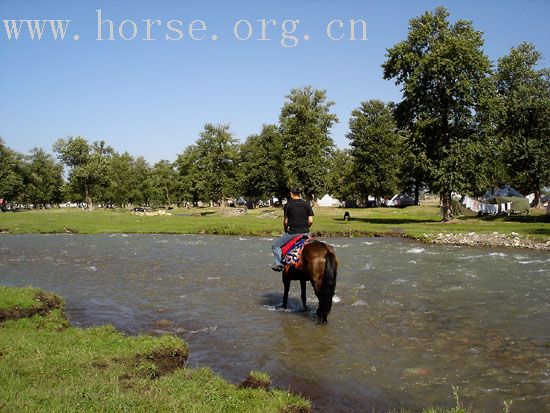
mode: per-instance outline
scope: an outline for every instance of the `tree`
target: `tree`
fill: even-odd
[[[81,137],[70,137],[67,139],[60,139],[55,142],[53,146],[54,151],[58,153],[58,158],[71,168],[69,176],[69,182],[71,191],[79,195],[86,203],[88,209],[93,208],[93,197],[99,194],[108,184],[108,158],[112,155],[113,151],[110,147],[106,146],[104,141],[96,142],[91,146],[87,140]]]
[[[63,183],[63,166],[55,161],[53,157],[40,148],[33,148],[23,167],[24,185],[23,196],[26,202],[34,204],[36,206],[44,207],[47,204],[58,203],[62,200],[61,191]]]
[[[172,205],[177,199],[177,192],[180,186],[179,181],[179,177],[173,163],[166,160],[161,160],[155,164],[152,171],[151,178],[154,199],[157,201],[167,205]]]
[[[356,188],[366,204],[368,196],[372,195],[378,200],[387,195],[393,195],[397,189],[398,173],[400,167],[402,142],[393,117],[392,107],[378,100],[371,100],[367,102],[362,102],[360,107],[354,110],[349,122],[350,132],[347,136],[350,141],[351,153],[354,163],[354,174],[357,184]]]
[[[327,187],[328,193],[343,201],[347,204],[357,202],[357,181],[354,175],[354,161],[349,150],[336,149],[331,155],[329,159],[329,163],[327,179]]]
[[[197,172],[203,184],[204,194],[208,200],[224,203],[226,197],[236,194],[236,173],[238,154],[238,149],[237,142],[230,132],[228,125],[220,125],[206,124],[202,133],[196,143],[196,164]]]
[[[250,198],[257,199],[265,197],[277,197],[281,199],[286,195],[287,183],[282,159],[283,149],[282,137],[276,125],[263,125],[262,132],[258,135],[252,135],[248,137],[245,143],[241,145],[240,152],[241,189],[243,194]]]
[[[135,186],[139,184],[134,173],[134,158],[126,152],[122,154],[115,152],[113,152],[109,159],[108,166],[108,184],[103,193],[103,199],[106,204],[116,204],[124,207],[130,202],[130,195],[135,187]]]
[[[522,191],[533,192],[535,196],[533,206],[539,205],[540,193],[542,187],[550,182],[550,83],[547,69],[537,70],[536,67],[542,56],[531,43],[523,43],[511,49],[509,55],[499,59],[496,77],[498,91],[503,100],[504,106],[504,112],[498,127],[504,145],[503,156],[511,182]]]
[[[182,195],[184,200],[189,201],[195,206],[198,206],[198,202],[205,199],[205,183],[201,170],[200,151],[198,145],[191,145],[186,147],[183,153],[179,154],[175,163],[179,174],[182,187]]]
[[[134,184],[131,189],[129,195],[129,203],[136,205],[142,204],[143,205],[149,205],[153,196],[152,181],[152,169],[143,156],[139,156],[132,164],[132,175],[134,180]]]
[[[4,199],[5,202],[12,202],[17,198],[21,191],[23,186],[22,157],[5,145],[4,141],[0,137],[0,198]]]
[[[420,195],[420,190],[427,185],[426,183],[428,173],[426,167],[425,154],[422,150],[418,150],[415,146],[417,139],[412,139],[410,129],[401,129],[400,132],[403,140],[400,154],[401,158],[401,166],[398,172],[398,187],[402,190],[411,194],[414,199],[414,205],[419,205]]]
[[[388,50],[387,59],[383,66],[385,79],[395,79],[396,84],[402,85],[403,100],[396,106],[401,125],[409,128],[410,138],[415,140],[413,145],[418,155],[425,163],[428,182],[431,188],[439,192],[442,200],[443,220],[450,220],[451,191],[471,191],[480,186],[482,175],[478,173],[486,154],[486,137],[482,126],[484,109],[491,96],[491,63],[482,50],[483,42],[482,33],[473,29],[471,21],[458,20],[452,25],[447,19],[449,15],[445,7],[439,7],[433,12],[428,12],[411,20],[407,39],[398,43]]]
[[[280,126],[283,144],[283,164],[288,177],[287,186],[299,186],[308,198],[314,198],[315,194],[323,192],[325,188],[328,169],[328,158],[335,145],[330,136],[330,130],[333,124],[338,121],[337,116],[329,111],[334,102],[327,101],[326,90],[315,90],[310,86],[299,89],[292,89],[283,105],[280,116]]]

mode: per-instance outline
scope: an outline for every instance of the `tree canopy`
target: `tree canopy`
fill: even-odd
[[[398,116],[403,126],[412,129],[408,136],[415,141],[413,145],[418,155],[425,159],[430,187],[442,195],[444,220],[449,218],[452,191],[466,191],[474,189],[473,181],[479,164],[483,161],[484,138],[480,124],[480,109],[484,99],[490,92],[491,63],[482,50],[483,42],[482,33],[474,29],[471,21],[459,20],[452,24],[448,20],[449,12],[443,7],[439,7],[433,12],[428,12],[411,20],[407,38],[388,49],[386,61],[383,65],[385,79],[392,79],[402,87],[403,99],[397,106]]]
[[[540,61],[541,55],[532,44],[524,43],[511,49],[509,54],[498,60],[498,67],[495,75],[497,83],[498,92],[502,98],[504,110],[497,127],[503,143],[503,160],[511,182],[521,190],[535,193],[534,205],[539,203],[541,186],[550,181],[550,82],[549,71],[536,68]]]
[[[379,100],[371,100],[366,102],[362,102],[361,106],[353,111],[350,121],[350,131],[347,136],[350,141],[351,153],[354,163],[353,168],[357,191],[362,197],[366,205],[368,195],[372,195],[378,199],[394,194],[397,190],[398,178],[401,161],[402,143],[392,111],[392,107]]]
[[[337,116],[329,111],[334,104],[332,101],[328,101],[326,91],[314,89],[310,85],[300,89],[292,89],[286,99],[281,110],[280,119],[280,124],[283,146],[283,164],[287,174],[287,186],[298,186],[303,190],[307,197],[311,198],[325,191],[325,180],[328,170],[328,159],[335,146],[330,136],[330,130],[333,124],[338,121]]]

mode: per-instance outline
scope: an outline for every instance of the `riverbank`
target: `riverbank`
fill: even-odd
[[[85,329],[70,327],[63,310],[63,299],[34,288],[12,288],[0,286],[0,411],[179,411],[202,412],[211,411],[284,412],[310,412],[310,402],[290,392],[269,389],[269,376],[254,372],[239,385],[231,384],[208,369],[190,369],[185,367],[189,352],[186,343],[173,335],[156,337],[141,335],[133,337],[125,336],[110,326]]]
[[[314,233],[323,236],[400,236],[427,242],[537,249],[550,250],[550,216],[544,214],[544,210],[533,210],[527,216],[500,216],[459,218],[447,223],[441,222],[438,206],[415,206],[402,209],[392,208],[350,209],[350,220],[343,220],[344,208],[315,208]],[[75,233],[82,234],[129,233],[210,234],[260,236],[276,236],[281,233],[282,208],[262,208],[245,211],[239,208],[194,208],[190,209],[173,209],[162,214],[136,215],[124,209],[84,211],[77,209],[52,209],[0,214],[0,233],[9,234],[34,233]],[[510,242],[494,236],[495,233],[514,238]]]
[[[430,242],[436,244],[460,245],[469,246],[509,248],[520,248],[545,251],[550,251],[550,241],[541,241],[520,236],[518,233],[513,232],[509,234],[504,234],[497,232],[489,234],[480,234],[473,232],[465,234],[453,234],[447,233],[429,234],[425,234],[425,238]]]

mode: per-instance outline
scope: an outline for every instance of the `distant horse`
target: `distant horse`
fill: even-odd
[[[283,308],[287,309],[288,294],[291,280],[299,280],[301,287],[301,297],[304,311],[307,311],[306,300],[306,282],[310,281],[312,285],[319,302],[317,313],[318,320],[323,323],[327,323],[327,317],[331,310],[332,304],[332,300],[335,291],[338,263],[334,248],[329,245],[319,241],[312,241],[305,245],[301,253],[301,263],[299,267],[295,267],[291,265],[285,266],[282,275],[282,280],[284,285]]]

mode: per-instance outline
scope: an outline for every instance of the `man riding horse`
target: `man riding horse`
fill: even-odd
[[[306,282],[310,281],[319,302],[318,308],[316,312],[319,322],[326,323],[332,306],[332,299],[335,293],[338,263],[334,248],[324,242],[304,239],[302,237],[309,234],[309,229],[313,222],[314,213],[309,203],[300,198],[300,189],[292,188],[290,193],[291,198],[284,208],[284,234],[274,242],[272,248],[275,258],[274,271],[283,271],[282,278],[284,288],[282,308],[287,309],[289,288],[292,280],[299,280],[301,288],[301,298],[304,312],[307,311],[306,298]],[[285,261],[286,267],[282,261],[282,247],[294,240],[296,244],[286,252]]]
[[[282,271],[284,268],[282,261],[282,247],[301,234],[305,235],[309,234],[309,229],[313,222],[314,213],[309,203],[300,198],[301,190],[293,186],[290,191],[290,199],[284,208],[284,218],[283,222],[284,228],[284,233],[272,244],[272,249],[275,261],[272,267],[273,271]]]

